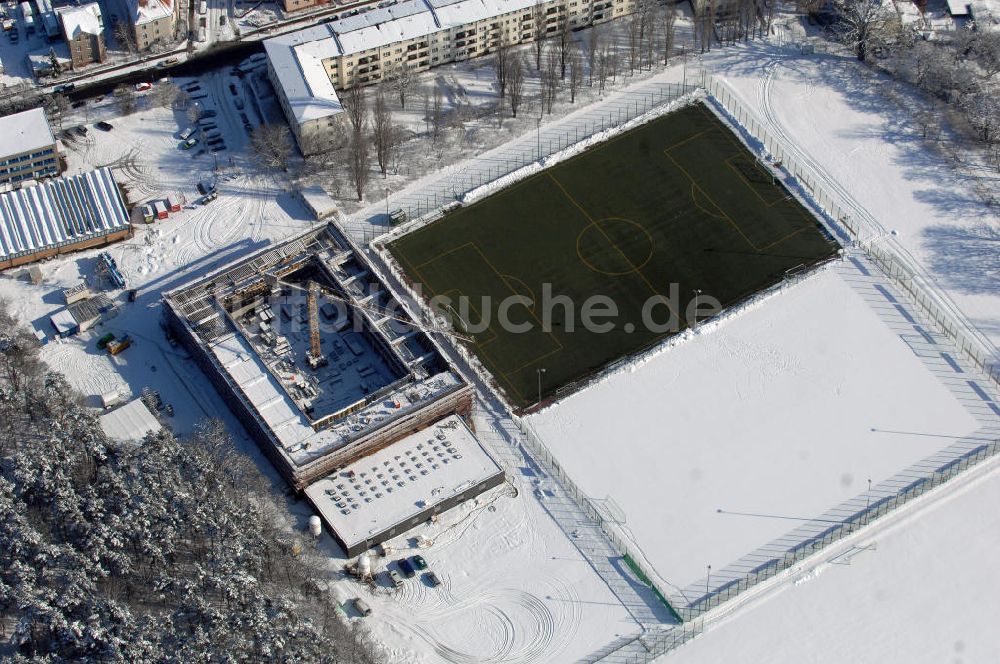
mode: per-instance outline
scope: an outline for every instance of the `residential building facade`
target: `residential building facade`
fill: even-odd
[[[502,42],[512,45],[528,43],[538,38],[536,25],[544,25],[544,34],[550,36],[567,27],[572,29],[606,21],[635,11],[637,0],[406,0],[395,5],[363,13],[266,41],[270,75],[280,102],[301,149],[306,152],[313,140],[319,141],[344,111],[335,90],[373,84],[396,75],[403,67],[412,72],[420,72],[441,64],[469,59],[490,53]]]
[[[57,143],[51,131],[43,110],[38,108],[6,116],[0,118],[0,184],[16,185],[25,180],[37,179],[48,176],[58,175],[60,171],[60,156]]]
[[[103,19],[99,3],[95,2],[75,7],[70,7],[60,11],[59,16],[63,35],[69,48],[73,68],[76,69],[95,62],[103,62],[106,56],[106,49]]]
[[[124,0],[128,11],[136,49],[140,51],[146,51],[156,46],[166,46],[174,41],[177,15],[177,4],[175,0]]]

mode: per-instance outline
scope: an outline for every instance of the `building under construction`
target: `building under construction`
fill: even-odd
[[[423,326],[414,323],[373,271],[359,249],[332,224],[317,227],[164,295],[164,314],[169,332],[186,345],[218,390],[283,475],[297,490],[452,414],[467,415],[472,403],[472,390],[443,357]]]

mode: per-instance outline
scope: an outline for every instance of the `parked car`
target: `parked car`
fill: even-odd
[[[424,576],[425,579],[430,586],[435,587],[441,585],[441,581],[434,572],[427,572]]]
[[[401,587],[403,584],[403,580],[395,570],[387,570],[387,575],[391,584],[397,588]]]
[[[88,133],[88,131],[86,127],[82,125],[79,125],[75,127],[74,126],[74,130],[78,135],[82,136],[86,136]]]
[[[184,141],[180,145],[181,149],[188,150],[198,144],[198,139],[192,137]]]
[[[205,118],[213,118],[217,116],[217,111],[213,109],[205,109],[200,117]]]
[[[366,617],[371,615],[372,611],[370,607],[365,601],[360,598],[355,598],[353,602],[356,609],[361,615]]]
[[[146,91],[152,89],[153,85],[149,82],[142,82],[135,84],[135,92],[141,92]]]
[[[109,131],[113,130],[114,126],[110,123],[105,121],[99,121],[94,125],[98,128],[104,131]]]
[[[418,570],[423,570],[427,569],[427,564],[425,559],[420,555],[414,555],[411,559],[413,566]]]
[[[71,92],[75,89],[75,84],[71,83],[67,83],[63,84],[57,85],[53,87],[53,93],[58,94],[63,94]]]
[[[236,84],[230,83],[229,88],[231,92],[234,96],[238,95],[238,91],[235,85]]]
[[[197,188],[200,194],[207,194],[216,191],[216,185],[212,182],[208,180],[202,180],[197,183]]]
[[[185,141],[192,137],[196,130],[196,128],[192,126],[185,129],[180,132],[179,136],[180,140]]]
[[[245,105],[244,104],[243,100],[238,97],[234,100],[234,103],[237,109],[242,111],[243,110]]]
[[[217,153],[225,150],[226,149],[225,145],[215,145],[210,148],[211,153]]]
[[[197,83],[193,82],[192,83],[188,83],[183,86],[184,90],[190,93],[196,92],[201,90],[201,86]]]
[[[404,558],[397,561],[397,564],[400,569],[405,577],[410,578],[415,577],[415,571],[413,567],[407,559]]]
[[[203,205],[213,201],[217,199],[217,191],[212,191],[202,197],[201,202]]]

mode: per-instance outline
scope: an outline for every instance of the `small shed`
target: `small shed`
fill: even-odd
[[[125,442],[140,443],[149,432],[155,433],[161,430],[162,426],[159,421],[148,408],[141,399],[136,399],[99,417],[100,426],[109,439]]]
[[[78,331],[83,332],[95,326],[102,320],[103,314],[113,308],[113,305],[107,296],[103,294],[98,294],[97,296],[90,299],[80,301],[68,306],[67,310],[77,325]]]
[[[316,220],[321,220],[337,214],[338,210],[335,200],[321,187],[317,185],[302,188],[299,191],[299,196]]]
[[[92,293],[86,283],[81,283],[63,290],[63,294],[66,304],[69,305],[90,298]]]
[[[79,331],[79,326],[74,318],[68,309],[63,309],[50,316],[49,320],[58,335],[63,336],[67,336],[75,334]]]

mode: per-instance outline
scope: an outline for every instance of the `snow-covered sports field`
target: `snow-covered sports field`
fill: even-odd
[[[724,567],[841,503],[867,492],[869,478],[875,486],[908,466],[995,421],[996,413],[972,400],[945,359],[923,354],[921,334],[879,289],[888,286],[850,262],[839,262],[714,324],[650,359],[530,418],[540,437],[584,491],[595,498],[611,497],[625,513],[627,529],[659,573],[683,595],[685,585],[703,589],[709,563],[716,570],[712,588],[729,578]]]

